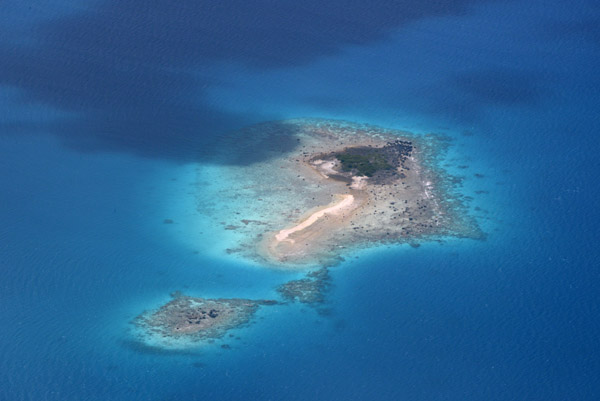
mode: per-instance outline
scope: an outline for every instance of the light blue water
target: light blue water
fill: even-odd
[[[47,5],[10,2],[0,5],[4,24],[0,41],[0,153],[0,400],[199,400],[203,399],[326,400],[595,400],[600,392],[598,280],[598,198],[599,12],[595,3],[454,2],[443,7],[429,2],[380,2],[365,10],[356,5],[258,2],[251,7],[232,1],[212,8],[194,3],[135,2]],[[455,138],[445,168],[465,178],[461,192],[474,198],[469,206],[488,235],[487,241],[457,240],[360,252],[332,271],[332,288],[327,297],[327,317],[299,304],[262,308],[253,324],[210,346],[178,353],[162,353],[131,342],[129,321],[143,310],[163,304],[173,290],[206,297],[274,298],[276,286],[299,275],[264,269],[218,252],[228,235],[197,211],[207,201],[198,181],[216,179],[226,166],[205,165],[215,150],[214,139],[251,122],[306,116],[349,119],[422,133],[440,132]],[[215,174],[198,177],[198,166]]]

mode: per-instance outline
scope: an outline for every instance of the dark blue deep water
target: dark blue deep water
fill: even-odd
[[[545,1],[425,0],[323,1],[227,0],[218,2],[149,0],[43,1],[1,1],[0,7],[0,400],[10,400],[593,400],[600,399],[599,207],[600,139],[600,8],[596,1]],[[462,190],[487,237],[486,241],[461,240],[377,249],[350,258],[332,271],[333,285],[327,296],[326,313],[295,305],[263,309],[253,325],[239,331],[227,350],[218,345],[175,353],[146,348],[130,339],[130,320],[145,309],[158,306],[175,290],[206,297],[276,298],[275,286],[298,276],[264,269],[219,254],[210,244],[193,240],[193,232],[223,232],[219,225],[194,225],[203,206],[194,170],[210,160],[223,136],[250,123],[296,117],[338,118],[425,133],[438,131],[454,139],[445,167],[464,178]],[[250,149],[248,157],[265,158],[259,149]]]

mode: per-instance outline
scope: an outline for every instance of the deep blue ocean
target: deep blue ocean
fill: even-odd
[[[437,1],[423,0],[327,1],[224,0],[219,2],[146,0],[40,2],[7,0],[0,3],[0,401],[87,400],[600,400],[600,254],[599,250],[600,100],[600,7],[596,1]],[[228,349],[214,346],[173,352],[145,347],[131,339],[131,320],[143,311],[163,304],[174,290],[201,297],[276,298],[275,287],[300,275],[264,268],[229,257],[216,249],[224,230],[201,215],[207,197],[198,181],[198,167],[208,169],[202,180],[218,184],[220,167],[211,156],[219,152],[220,139],[251,123],[298,117],[323,117],[368,123],[420,133],[442,133],[454,139],[444,167],[464,179],[460,189],[487,236],[486,240],[450,239],[442,243],[376,248],[350,257],[333,269],[325,313],[297,304],[261,309],[252,324],[238,330]],[[267,156],[252,148],[253,161]]]

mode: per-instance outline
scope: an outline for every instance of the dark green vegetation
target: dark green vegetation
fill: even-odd
[[[375,148],[361,153],[350,153],[350,148],[343,153],[339,153],[335,155],[342,165],[342,170],[346,172],[352,172],[356,175],[371,177],[378,171],[383,170],[391,170],[394,166],[387,162],[386,158]]]
[[[326,154],[317,154],[313,156],[312,161],[337,159],[339,162],[336,172],[339,174],[327,174],[330,178],[352,184],[352,176],[366,176],[370,178],[369,182],[378,185],[392,184],[397,179],[406,177],[405,172],[411,169],[403,164],[411,154],[413,150],[412,142],[400,140],[387,142],[384,146],[379,147],[367,146],[362,146],[348,147],[343,150]]]

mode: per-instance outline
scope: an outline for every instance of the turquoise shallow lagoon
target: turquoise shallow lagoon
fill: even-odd
[[[367,8],[343,3],[245,3],[228,0],[219,9],[188,1],[178,3],[125,1],[75,5],[65,1],[48,5],[13,2],[2,4],[0,46],[0,400],[515,400],[595,400],[599,394],[598,317],[597,177],[599,81],[598,8],[593,2],[450,2],[381,2]],[[425,134],[431,132],[448,135],[453,141],[442,167],[461,180],[458,189],[487,236],[485,242],[462,239],[373,248],[345,255],[345,261],[331,271],[331,285],[318,309],[298,303],[260,308],[251,323],[208,345],[174,351],[148,347],[133,340],[131,321],[143,311],[162,305],[175,290],[194,296],[280,299],[276,286],[304,275],[265,267],[224,251],[237,234],[219,223],[237,206],[214,195],[237,190],[231,172],[268,155],[259,148],[233,153],[226,164],[214,157],[239,129],[254,123],[301,117],[344,119]]]

